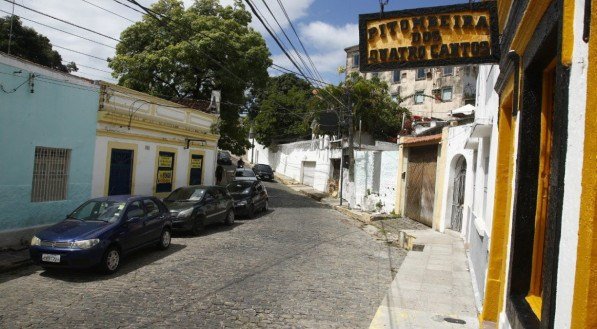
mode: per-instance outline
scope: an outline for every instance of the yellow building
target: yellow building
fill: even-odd
[[[215,170],[219,135],[212,133],[212,127],[219,119],[218,115],[207,113],[123,87],[100,81],[101,88],[97,124],[92,193],[94,197],[107,195],[134,194],[165,196],[178,187],[203,184],[208,185],[215,184]],[[205,105],[207,109],[209,102]]]
[[[597,157],[597,9],[587,0],[499,0],[497,4],[501,39],[500,75],[494,88],[500,96],[499,113],[499,137],[492,233],[484,303],[480,317],[484,324],[494,322],[501,328],[597,328],[597,188],[596,181]]]

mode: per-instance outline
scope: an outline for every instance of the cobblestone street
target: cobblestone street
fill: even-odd
[[[162,252],[147,248],[128,257],[119,272],[112,276],[99,275],[92,272],[47,272],[38,267],[30,266],[10,273],[0,274],[0,328],[40,327],[141,327],[248,328],[253,327],[282,328],[367,328],[391,281],[390,266],[398,267],[406,252],[376,241],[343,215],[293,191],[278,183],[267,183],[271,207],[270,212],[249,220],[240,219],[232,228],[220,226],[209,227],[200,237],[176,235],[169,250]]]

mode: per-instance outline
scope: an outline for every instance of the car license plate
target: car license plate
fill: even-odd
[[[60,261],[60,255],[50,254],[42,254],[42,261],[55,263],[59,263]]]

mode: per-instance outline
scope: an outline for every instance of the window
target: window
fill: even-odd
[[[446,102],[447,101],[451,101],[452,99],[452,87],[444,87],[446,88],[442,88],[442,101]]]
[[[393,73],[393,82],[396,83],[400,83],[401,77],[401,71],[399,70],[394,70]]]
[[[441,96],[442,101],[450,101],[452,100],[453,92],[452,94],[453,88],[451,87],[445,87],[444,89],[443,87],[441,92],[442,92]]]
[[[63,200],[67,199],[68,176],[69,170],[71,149],[41,147],[37,146],[35,150],[33,176],[31,198],[31,202],[41,202]]]
[[[418,70],[417,68],[416,79],[417,80],[421,80],[426,79],[426,74],[425,69],[421,68],[419,68]]]
[[[352,67],[358,67],[360,64],[360,58],[358,53],[354,53],[356,54],[353,54],[352,59],[353,60]]]
[[[160,210],[158,206],[153,201],[149,199],[144,199],[143,202],[145,206],[146,211],[148,216],[151,217],[158,215],[160,212]]]
[[[415,104],[422,104],[424,101],[424,91],[416,91],[415,94],[414,98]]]
[[[392,101],[396,102],[397,104],[398,100],[398,94],[392,94],[391,97]]]
[[[443,74],[444,76],[448,76],[453,75],[453,67],[451,66],[445,66],[447,67],[443,67]]]
[[[126,212],[126,219],[129,220],[136,217],[142,217],[146,214],[145,213],[139,201],[135,201],[129,205]]]

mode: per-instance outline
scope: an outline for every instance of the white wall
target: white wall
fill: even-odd
[[[369,211],[379,211],[389,213],[395,210],[396,192],[396,185],[398,170],[398,151],[355,151],[355,165],[354,186],[348,187],[350,193],[354,193],[354,203],[350,206]],[[381,207],[376,206],[380,203]]]
[[[92,197],[105,196],[106,173],[108,146],[108,142],[117,142],[137,145],[136,160],[136,166],[134,170],[134,184],[132,193],[143,195],[155,195],[153,190],[156,173],[156,155],[158,146],[173,148],[177,149],[175,163],[175,179],[173,189],[184,186],[188,186],[189,162],[190,150],[201,150],[205,152],[203,160],[203,184],[210,185],[215,184],[215,169],[214,165],[216,155],[213,149],[202,150],[197,148],[186,149],[182,146],[168,144],[101,136],[96,137],[96,144],[94,161]]]

